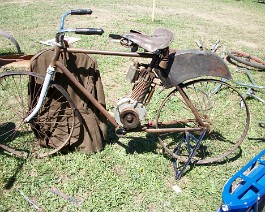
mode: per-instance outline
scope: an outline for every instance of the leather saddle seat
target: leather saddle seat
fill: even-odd
[[[139,46],[143,48],[149,52],[155,52],[156,50],[163,49],[167,48],[172,41],[173,39],[173,33],[170,31],[166,29],[157,29],[151,36],[136,32],[133,31],[129,33],[122,36],[122,37],[127,39],[131,41]]]

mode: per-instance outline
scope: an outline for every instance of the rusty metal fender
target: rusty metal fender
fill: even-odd
[[[204,76],[208,76],[219,77],[227,79],[233,79],[228,68],[223,59],[216,54],[210,51],[204,51],[195,49],[197,50],[178,50],[175,54],[171,54],[169,58],[169,64],[167,70],[160,71],[160,73],[158,73],[159,77],[166,88],[173,87],[171,86],[177,85],[187,80]]]

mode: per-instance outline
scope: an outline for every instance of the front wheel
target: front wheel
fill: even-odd
[[[205,126],[206,132],[202,139],[200,145],[192,159],[192,162],[199,164],[206,164],[221,160],[233,152],[242,142],[246,135],[249,128],[249,124],[250,118],[248,108],[245,101],[238,91],[228,84],[219,80],[209,79],[200,79],[198,80],[194,80],[180,86],[197,110]],[[201,127],[191,110],[177,90],[173,90],[165,99],[159,108],[156,120],[157,129],[167,128],[183,128],[188,129],[195,128],[199,129]],[[192,149],[194,149],[196,145],[196,139],[191,139],[187,142],[182,140],[188,133],[194,137],[199,137],[203,131],[177,132],[173,132],[169,133],[167,130],[167,133],[159,133],[158,138],[161,144],[168,153],[175,158],[183,162],[187,162]],[[178,150],[176,155],[176,149]]]
[[[39,158],[53,154],[63,148],[68,142],[71,137],[75,125],[74,110],[74,105],[65,90],[59,85],[51,83],[48,93],[39,111],[28,124],[23,121],[31,112],[35,106],[39,97],[44,79],[42,75],[30,72],[19,72],[11,71],[0,73],[0,147],[16,156],[22,156],[33,155]]]

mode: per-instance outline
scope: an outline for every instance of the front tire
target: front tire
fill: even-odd
[[[39,158],[47,156],[56,153],[66,145],[71,137],[75,125],[74,110],[74,105],[69,96],[63,88],[57,84],[51,83],[49,90],[40,110],[32,119],[29,123],[25,123],[24,120],[31,112],[38,100],[44,79],[42,75],[30,72],[19,72],[12,71],[8,72],[0,73],[0,105],[1,109],[0,114],[0,147],[16,156],[22,156],[33,155]]]

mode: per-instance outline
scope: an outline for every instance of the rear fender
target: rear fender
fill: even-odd
[[[214,53],[210,51],[194,50],[181,50],[175,52],[177,53],[169,55],[169,62],[167,70],[160,70],[158,74],[162,82],[166,88],[172,87],[181,83],[187,80],[204,76],[208,76],[219,77],[227,79],[233,79],[228,68],[223,59]]]

